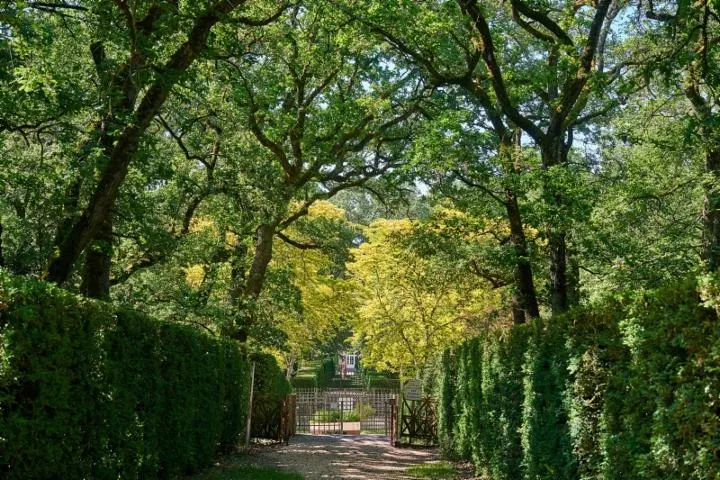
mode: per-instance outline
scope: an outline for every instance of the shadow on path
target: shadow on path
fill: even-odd
[[[323,436],[299,435],[292,438],[289,445],[257,453],[245,458],[251,465],[271,466],[302,473],[306,480],[335,479],[360,480],[395,479],[410,479],[406,472],[410,466],[437,460],[438,455],[435,449],[420,449],[398,448],[390,446],[387,437],[377,436]]]

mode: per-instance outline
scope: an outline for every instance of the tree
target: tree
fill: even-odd
[[[387,68],[388,57],[384,51],[368,45],[359,32],[348,29],[326,4],[319,3],[312,6],[298,7],[293,10],[288,23],[275,25],[250,51],[228,50],[220,55],[219,75],[223,83],[236,86],[231,97],[233,123],[240,117],[246,125],[256,147],[261,147],[255,160],[265,166],[268,176],[263,180],[268,202],[258,216],[252,258],[247,269],[239,268],[230,292],[239,308],[250,308],[261,294],[268,266],[272,258],[274,237],[287,238],[282,232],[303,216],[314,203],[331,198],[342,190],[362,186],[374,179],[389,179],[404,162],[402,153],[421,114],[426,95],[423,82],[414,76]],[[243,339],[246,326],[239,325],[238,338]],[[245,320],[253,323],[252,315]]]
[[[330,352],[323,351],[328,342],[341,336],[348,330],[356,313],[357,301],[352,283],[346,277],[345,266],[352,243],[359,233],[353,225],[348,223],[345,212],[328,202],[320,201],[310,207],[307,217],[296,223],[291,229],[292,238],[303,243],[304,247],[293,246],[276,237],[273,258],[269,268],[273,270],[287,270],[300,299],[300,304],[295,308],[279,308],[275,311],[281,329],[287,336],[287,341],[283,346],[281,355],[289,369],[296,360]]]
[[[708,272],[716,272],[720,266],[720,157],[720,53],[718,38],[720,34],[720,5],[709,0],[694,2],[670,2],[670,10],[656,9],[652,1],[644,5],[644,12],[650,24],[660,30],[646,36],[653,48],[661,52],[662,58],[650,66],[671,81],[682,84],[682,91],[691,109],[688,116],[693,133],[690,144],[699,144],[704,152],[706,176],[703,180],[704,202],[702,209],[703,233],[703,259]]]
[[[405,376],[418,375],[437,354],[483,324],[480,318],[498,304],[500,295],[468,270],[423,257],[402,245],[413,233],[414,223],[406,219],[376,221],[366,231],[367,241],[354,252],[354,261],[347,267],[357,286],[361,303],[353,327],[355,338],[362,346],[364,364],[376,369],[400,372]]]
[[[700,273],[702,224],[698,213],[702,207],[704,167],[702,146],[687,142],[687,124],[688,106],[675,86],[654,82],[647,91],[630,99],[621,112],[603,126],[602,133],[597,137],[598,163],[594,173],[586,181],[588,196],[593,200],[587,222],[575,228],[575,244],[582,259],[583,289],[589,299],[598,300],[629,288],[658,288],[667,283]]]
[[[573,130],[583,119],[582,114],[593,91],[589,83],[595,71],[603,76],[605,43],[613,21],[619,12],[620,4],[612,0],[599,0],[591,9],[589,25],[585,19],[585,12],[581,5],[565,2],[538,7],[520,0],[514,0],[498,8],[475,0],[458,0],[463,15],[469,18],[479,36],[480,52],[487,71],[487,78],[501,110],[511,122],[533,139],[540,151],[543,169],[565,165],[573,140]],[[566,228],[554,221],[548,229],[548,243],[550,262],[551,302],[553,313],[560,313],[568,309],[567,248]],[[522,35],[532,42],[529,50],[543,52],[543,64],[526,56],[518,58],[518,62],[513,64],[513,58],[506,55],[499,56],[495,44],[498,32],[492,32],[488,18],[492,16],[496,22],[503,22],[509,12],[513,21],[512,28],[506,32],[516,39]],[[533,96],[520,93],[528,90],[524,87],[525,75],[515,76],[512,71],[534,71],[533,75],[542,81],[531,83]],[[559,207],[563,204],[562,192],[552,185],[548,185],[547,199]],[[537,122],[528,115],[538,97],[542,102],[540,110],[543,114]]]
[[[126,36],[123,40],[126,58],[117,62],[108,59],[105,44],[99,40],[88,46],[97,71],[100,97],[104,99],[100,117],[96,120],[88,142],[80,148],[78,156],[82,157],[87,149],[99,146],[103,159],[100,177],[86,206],[81,209],[80,215],[59,232],[57,240],[58,255],[49,263],[47,279],[62,284],[68,277],[81,253],[99,236],[101,242],[108,242],[112,227],[111,214],[119,189],[127,174],[129,165],[137,151],[144,134],[157,114],[159,114],[173,87],[204,50],[212,28],[242,4],[244,0],[230,0],[206,4],[203,8],[188,12],[190,23],[168,21],[178,13],[173,5],[162,2],[151,2],[139,9],[131,9],[124,1],[117,2],[115,7],[103,4],[88,12],[101,14],[99,21],[110,32],[119,25]],[[88,285],[88,293],[95,296],[106,296],[108,261],[101,245],[100,250],[91,252],[87,261],[92,263],[87,270],[97,276],[90,284],[101,283],[106,285]],[[245,26],[270,22],[279,15],[275,14],[263,20],[252,20],[241,16],[233,20]],[[185,38],[177,45],[172,44],[179,35]],[[115,12],[122,18],[122,23],[116,20]],[[166,49],[170,52],[157,54]]]

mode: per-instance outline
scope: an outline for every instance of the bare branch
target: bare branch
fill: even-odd
[[[547,130],[549,138],[553,138],[567,127],[565,124],[568,116],[576,106],[576,103],[589,79],[593,63],[611,0],[599,0],[596,5],[596,10],[588,34],[586,43],[582,54],[579,60],[580,65],[576,75],[569,77],[563,86],[560,101],[560,106],[552,116]]]
[[[476,188],[482,191],[488,195],[502,205],[506,205],[505,200],[497,193],[493,191],[487,187],[481,184],[474,182],[469,179],[458,170],[453,170],[453,173],[457,179],[458,179],[464,184],[469,187]]]

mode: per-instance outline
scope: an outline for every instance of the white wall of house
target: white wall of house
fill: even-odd
[[[359,359],[359,352],[342,352],[337,356],[336,365],[336,373],[338,376],[342,375],[342,363],[343,357],[345,360],[345,375],[350,376],[354,375],[357,370]]]

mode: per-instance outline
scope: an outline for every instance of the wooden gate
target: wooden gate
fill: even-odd
[[[359,389],[307,389],[296,389],[297,406],[296,411],[296,432],[320,435],[335,434],[367,434],[390,435],[391,413],[390,401],[397,399],[398,392],[394,390],[380,389],[363,390]]]
[[[415,401],[409,401],[403,398],[398,409],[397,404],[393,401],[391,414],[392,418],[393,429],[391,437],[391,443],[398,445],[407,445],[420,444],[428,446],[437,444],[437,404],[436,399],[430,397],[426,397],[421,400]]]
[[[253,406],[251,433],[251,438],[262,439],[268,439],[280,442],[288,443],[289,439],[295,434],[295,427],[296,399],[295,395],[289,395],[281,401],[270,401],[260,398],[254,399]]]

